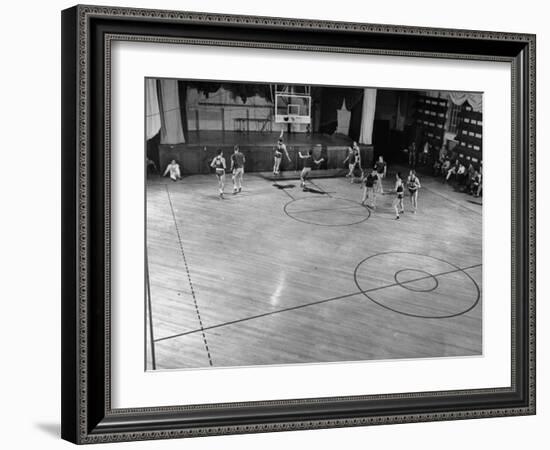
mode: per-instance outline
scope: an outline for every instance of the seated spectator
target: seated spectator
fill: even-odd
[[[446,158],[443,162],[441,166],[441,175],[445,177],[447,176],[448,172],[451,168],[451,163],[450,159]]]
[[[154,161],[147,157],[146,159],[146,163],[147,173],[158,173],[158,170]]]
[[[481,178],[481,174],[476,169],[475,171],[470,188],[470,194],[476,196],[474,197],[479,197],[481,193],[482,187]]]
[[[462,186],[466,183],[467,176],[466,169],[465,165],[461,162],[456,173],[456,179],[459,185]]]
[[[167,176],[168,173],[169,175],[172,180],[172,181],[176,181],[181,178],[181,173],[179,164],[174,160],[172,160],[167,166],[163,174],[163,176]]]
[[[475,169],[472,163],[470,161],[467,171],[466,188],[469,190],[471,186],[475,172]]]
[[[459,160],[457,159],[456,158],[454,165],[446,172],[446,176],[445,180],[448,181],[450,180],[451,176],[456,175],[460,166],[461,165]]]
[[[433,172],[434,176],[440,175],[443,162],[441,159],[439,159],[435,161],[433,167]]]
[[[439,156],[439,161],[444,161],[447,157],[448,151],[447,146],[448,148],[448,142],[440,148],[438,158]]]

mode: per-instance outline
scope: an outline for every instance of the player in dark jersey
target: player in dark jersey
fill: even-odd
[[[376,162],[374,166],[375,169],[377,173],[378,177],[377,189],[379,193],[384,194],[383,187],[383,178],[385,178],[387,170],[387,165],[385,161],[383,160],[383,156],[379,156],[379,158]]]
[[[282,159],[283,152],[290,163],[291,161],[286,146],[283,141],[284,130],[282,129],[278,140],[277,145],[274,150],[274,158],[273,175],[277,175],[280,174],[280,166]]]
[[[401,177],[401,173],[397,171],[396,176],[396,181],[395,186],[396,198],[394,199],[393,206],[395,210],[396,214],[396,220],[400,218],[399,214],[404,212],[403,200],[404,194],[404,185]]]
[[[353,142],[353,146],[348,148],[348,153],[346,159],[344,160],[344,164],[348,162],[349,173],[345,176],[350,178],[350,183],[354,183],[354,175],[356,168],[360,168],[359,169],[361,173],[361,177],[363,175],[361,167],[361,162],[360,149],[356,142]]]
[[[224,192],[225,178],[226,162],[224,156],[223,158],[223,153],[222,149],[218,149],[217,154],[213,159],[210,166],[215,169],[215,173],[218,180],[219,193],[220,199],[223,199]]]
[[[409,147],[409,166],[413,168],[416,166],[417,152],[416,143],[414,142],[412,142]]]
[[[313,154],[313,149],[310,149],[307,154],[303,154],[299,151],[299,156],[303,161],[304,165],[300,176],[301,182],[301,187],[305,189],[305,185],[306,179],[312,169],[314,164],[317,165],[324,161],[324,157],[318,160],[315,160]]]
[[[234,145],[234,152],[231,156],[231,166],[233,185],[233,194],[235,194],[242,191],[242,184],[244,173],[244,165],[246,161],[244,154],[240,152],[238,145]]]
[[[416,214],[417,209],[418,205],[418,191],[421,186],[420,182],[414,170],[410,170],[409,175],[406,182],[408,191],[409,191],[412,209],[412,213]]]
[[[376,191],[375,187],[378,180],[378,176],[376,170],[372,169],[372,171],[368,174],[362,178],[363,188],[363,194],[361,204],[365,205],[369,208],[374,209],[376,208]],[[370,204],[368,203],[370,199]]]

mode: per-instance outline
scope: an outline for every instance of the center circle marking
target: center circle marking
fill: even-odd
[[[476,307],[481,299],[481,291],[480,287],[471,275],[467,271],[452,263],[443,259],[414,252],[396,251],[392,252],[384,252],[372,255],[364,259],[358,263],[354,271],[354,281],[360,292],[369,300],[381,307],[391,311],[405,316],[428,319],[446,319],[463,315]],[[447,265],[451,269],[438,274],[434,275],[420,269],[414,269],[406,268],[395,272],[394,278],[397,283],[392,286],[397,286],[405,287],[408,281],[406,280],[399,281],[399,275],[406,271],[412,271],[422,273],[425,279],[433,279],[437,282],[437,276],[445,275],[451,273],[461,273],[467,283],[471,284],[475,290],[475,297],[470,305],[459,311],[450,314],[430,315],[417,314],[399,309],[399,308],[390,306],[376,299],[368,293],[391,287],[391,285],[366,289],[361,286],[359,279],[359,270],[366,262],[373,261],[378,257],[391,256],[398,256],[401,255],[408,255],[421,257]],[[440,285],[438,283],[430,292],[436,289]],[[423,290],[417,292],[428,292]],[[414,278],[420,278],[420,275]]]
[[[292,200],[285,204],[284,211],[287,216],[297,221],[309,224],[328,227],[347,226],[358,224],[363,222],[370,218],[370,210],[366,207],[355,201],[332,196],[328,197],[313,198],[309,197]]]
[[[432,274],[423,270],[408,268],[395,272],[394,277],[396,283],[403,288],[411,291],[418,292],[430,292],[434,290],[439,286],[439,282],[436,277]],[[426,280],[431,280],[432,287],[422,288],[415,287],[415,283],[424,281]],[[401,276],[401,280],[398,278],[404,273],[408,273],[410,272],[414,273],[409,277],[405,277]]]

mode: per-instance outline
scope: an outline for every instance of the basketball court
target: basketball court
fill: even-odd
[[[311,178],[305,191],[300,188],[299,172],[292,172],[278,180],[261,173],[245,173],[243,192],[231,196],[231,176],[227,175],[225,200],[219,200],[215,175],[190,175],[177,182],[157,176],[148,178],[146,201],[147,213],[146,366],[148,370],[313,363],[389,359],[482,355],[482,207],[477,201],[434,178],[421,176],[418,214],[412,214],[409,199],[405,195],[405,213],[396,221],[392,205],[395,194],[378,195],[376,211],[361,206],[361,187],[343,176]],[[392,190],[395,168],[390,167],[383,189]]]

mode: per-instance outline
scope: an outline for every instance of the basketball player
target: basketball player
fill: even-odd
[[[360,151],[359,147],[356,142],[353,142],[353,147],[348,147],[348,154],[345,160],[344,159],[344,164],[349,161],[348,165],[349,169],[349,173],[345,177],[350,177],[350,183],[354,183],[354,173],[357,166],[361,172],[362,177],[361,160]]]
[[[375,184],[377,183],[378,177],[376,170],[372,169],[372,170],[367,176],[362,178],[363,186],[363,194],[361,204],[366,206],[371,209],[376,209],[376,197]],[[370,204],[368,203],[370,199]]]
[[[173,181],[177,181],[177,180],[182,178],[179,164],[174,160],[170,160],[172,161],[167,165],[166,169],[163,174],[163,176],[169,175],[172,180]]]
[[[387,169],[387,165],[385,161],[383,160],[383,156],[379,156],[379,158],[374,167],[377,173],[378,177],[377,189],[379,193],[384,194],[383,187],[383,181],[382,181],[386,176]]]
[[[395,186],[396,198],[394,199],[393,206],[395,210],[396,214],[395,220],[398,220],[400,218],[399,214],[404,212],[403,200],[404,194],[404,187],[401,176],[401,172],[396,172],[396,181]]]
[[[234,145],[234,152],[231,156],[231,166],[233,185],[233,194],[235,194],[242,191],[242,184],[244,173],[244,165],[246,160],[243,153],[240,152],[238,145]]]
[[[276,148],[274,150],[274,158],[273,175],[277,175],[280,174],[280,167],[283,151],[290,164],[291,161],[286,146],[283,141],[284,130],[281,131],[277,144]]]
[[[301,187],[305,189],[305,182],[307,177],[312,169],[314,164],[317,165],[324,161],[324,157],[316,161],[313,156],[313,149],[310,149],[307,154],[303,154],[299,151],[299,157],[304,160],[304,165],[300,176],[301,182]]]
[[[222,149],[218,149],[216,158],[214,157],[210,165],[211,167],[215,169],[215,173],[218,180],[219,193],[220,199],[224,198],[225,173],[226,167],[226,162],[223,153]]]
[[[421,187],[420,182],[414,170],[410,170],[409,175],[407,179],[407,187],[409,191],[412,209],[412,213],[416,214],[418,199],[418,189]]]
[[[413,142],[409,145],[409,166],[413,168],[416,166],[416,162],[417,152],[416,144],[417,143]]]

